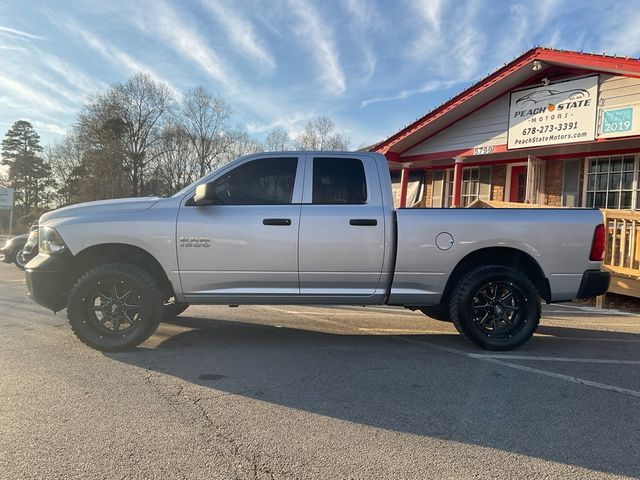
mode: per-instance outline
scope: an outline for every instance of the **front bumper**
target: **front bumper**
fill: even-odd
[[[1,250],[0,251],[0,261],[1,261],[5,263],[10,263],[13,261],[12,258],[11,252],[10,252],[3,249]]]
[[[28,295],[37,303],[47,308],[56,312],[65,308],[67,301],[67,294],[69,289],[67,267],[69,264],[71,257],[67,252],[60,255],[38,255],[28,263],[26,270],[26,280]]]
[[[588,270],[584,272],[577,296],[578,299],[591,298],[604,294],[607,292],[610,282],[610,278],[611,276],[609,272],[598,270]]]

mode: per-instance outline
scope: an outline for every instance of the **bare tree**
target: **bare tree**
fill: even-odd
[[[249,136],[247,132],[238,129],[229,133],[234,139],[233,143],[231,143],[223,156],[224,163],[243,156],[264,151],[264,148],[262,144]]]
[[[269,133],[265,141],[265,151],[283,151],[292,150],[293,146],[290,137],[288,133],[285,129],[281,127],[277,127]]]
[[[76,136],[82,150],[82,179],[78,194],[79,200],[90,200],[121,197],[131,195],[130,180],[127,174],[124,141],[125,130],[124,121],[119,117],[120,109],[115,103],[112,95],[100,94],[91,98],[79,115],[75,130]]]
[[[188,134],[193,147],[198,167],[198,175],[203,176],[227,159],[227,153],[232,145],[238,140],[231,127],[231,108],[221,96],[214,96],[202,87],[196,87],[185,94],[180,120],[184,129]]]
[[[46,160],[51,166],[53,176],[56,186],[53,196],[56,202],[60,206],[68,205],[77,199],[82,178],[82,173],[83,149],[78,137],[75,133],[70,133],[60,141],[46,146],[44,150],[44,156]]]
[[[350,139],[346,136],[339,133],[334,133],[335,127],[334,123],[328,117],[320,117],[307,123],[305,131],[296,137],[295,142],[296,147],[300,150],[348,150],[350,145]]]
[[[117,84],[109,89],[107,93],[114,96],[115,105],[124,124],[123,144],[126,162],[126,168],[132,184],[132,194],[136,196],[144,194],[144,177],[146,168],[150,161],[149,154],[150,147],[159,140],[162,121],[173,109],[175,105],[175,100],[172,92],[168,85],[155,81],[147,73],[137,73],[124,84]]]
[[[171,195],[197,179],[199,168],[189,136],[181,125],[168,125],[163,129],[159,140],[155,146],[154,176],[160,185],[157,193],[164,195]]]

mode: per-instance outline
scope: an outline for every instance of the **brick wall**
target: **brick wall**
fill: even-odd
[[[498,201],[505,201],[506,176],[507,165],[494,165],[492,168],[491,191],[491,200]]]
[[[432,186],[433,175],[432,171],[425,171],[424,184],[424,191],[422,205],[424,207],[431,207],[433,184]]]
[[[545,174],[544,203],[545,205],[556,206],[562,206],[562,193],[563,171],[563,160],[550,160],[545,162],[546,167]]]

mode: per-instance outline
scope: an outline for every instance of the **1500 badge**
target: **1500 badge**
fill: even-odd
[[[181,247],[210,247],[210,237],[180,237],[179,241]]]

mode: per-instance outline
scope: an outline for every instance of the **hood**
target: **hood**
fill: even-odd
[[[27,238],[28,238],[28,234],[23,234],[19,235],[13,236],[7,239],[5,245],[9,245],[15,242],[26,242]]]
[[[113,213],[142,211],[146,210],[155,204],[160,199],[157,197],[139,197],[135,198],[127,198],[104,200],[88,202],[71,205],[43,214],[39,220],[39,224],[42,225],[50,221],[62,218],[73,217],[85,215],[89,215]]]

